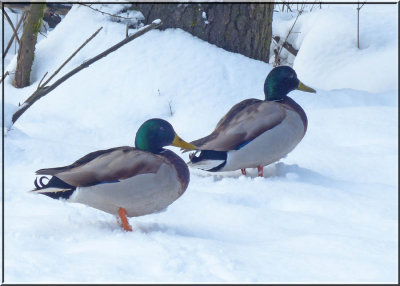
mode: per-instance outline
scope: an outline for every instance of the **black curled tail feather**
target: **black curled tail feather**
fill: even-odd
[[[52,188],[67,189],[75,189],[76,187],[69,184],[63,181],[57,177],[56,176],[52,176],[51,179],[49,179],[45,176],[41,176],[39,179],[39,184],[38,182],[38,178],[36,178],[34,184],[36,188],[36,190],[40,190]],[[46,179],[48,180],[47,184],[45,184],[44,185],[43,180]]]
[[[40,190],[46,187],[47,186],[43,183],[43,179],[47,179],[49,181],[50,179],[45,176],[43,176],[39,178],[39,182],[38,183],[38,178],[35,179],[34,184],[36,188],[36,190]]]
[[[67,199],[69,198],[76,189],[76,187],[69,184],[54,176],[49,179],[45,176],[41,176],[38,180],[38,178],[35,179],[34,184],[36,188],[33,191],[50,197],[56,199],[62,198]],[[49,180],[48,181],[45,185],[43,181],[45,179]]]

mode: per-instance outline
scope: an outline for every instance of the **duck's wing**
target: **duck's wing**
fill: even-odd
[[[114,182],[141,174],[150,173],[156,173],[160,167],[165,161],[162,156],[158,156],[146,151],[142,151],[132,147],[124,146],[90,153],[68,166],[56,168],[51,168],[38,170],[35,174],[46,175],[51,175],[55,176],[71,186],[90,186],[107,182]]]
[[[35,171],[37,175],[54,175],[58,173],[66,171],[70,169],[78,167],[91,161],[104,154],[110,153],[118,149],[123,148],[132,148],[127,146],[122,146],[124,147],[117,147],[104,150],[100,150],[92,152],[79,159],[70,165],[65,166],[61,167],[50,168],[46,168]]]
[[[214,131],[209,135],[203,138],[190,142],[202,150],[227,151],[237,149],[255,138],[259,135],[268,130],[273,128],[283,121],[286,115],[285,109],[280,104],[276,102],[263,101],[258,99],[247,99],[235,105],[231,109],[218,123]]]

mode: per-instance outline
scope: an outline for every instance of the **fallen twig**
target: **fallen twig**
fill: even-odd
[[[161,20],[154,20],[151,24],[144,27],[140,29],[134,34],[126,38],[110,48],[87,61],[86,61],[79,66],[63,76],[50,86],[43,86],[32,94],[17,110],[12,117],[12,124],[14,124],[23,113],[32,105],[38,100],[42,97],[46,95],[53,90],[63,82],[69,78],[83,69],[89,67],[93,63],[97,61],[126,44],[144,34],[149,31],[162,25]]]
[[[103,27],[100,27],[97,31],[82,44],[67,60],[53,73],[47,81],[42,84],[44,85],[40,85],[40,82],[38,89],[39,89],[47,85],[52,78],[69,62],[82,48],[98,34]]]

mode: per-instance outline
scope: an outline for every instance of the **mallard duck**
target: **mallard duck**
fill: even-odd
[[[162,147],[169,145],[176,146],[185,149],[194,150],[195,146],[184,141],[176,134],[171,124],[164,120],[155,118],[148,120],[141,125],[136,134],[135,143],[136,147],[124,146],[92,152],[79,159],[70,165],[62,167],[41,169],[36,171],[36,175],[46,175],[53,176],[49,179],[45,176],[36,179],[34,192],[40,193],[55,199],[63,198],[70,202],[81,203],[96,208],[105,212],[119,216],[122,226],[127,232],[132,230],[126,217],[136,217],[162,211],[181,196],[185,191],[188,185],[190,176],[186,163],[177,155],[173,152]],[[45,179],[49,180],[46,184],[42,181]]]
[[[241,169],[242,174],[246,175],[246,168],[258,168],[258,175],[263,177],[263,167],[277,161],[292,151],[305,135],[307,128],[307,117],[303,109],[294,100],[286,95],[295,89],[315,93],[315,90],[303,84],[297,77],[296,72],[289,66],[280,66],[272,69],[266,78],[264,85],[265,100],[253,99],[247,99],[233,106],[229,111],[218,123],[215,129],[209,136],[190,142],[200,149],[190,155],[189,166],[212,172],[223,171],[231,171]]]

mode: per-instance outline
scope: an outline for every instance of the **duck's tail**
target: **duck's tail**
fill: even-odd
[[[214,172],[220,170],[226,163],[227,157],[227,153],[228,152],[224,151],[202,150],[200,151],[199,150],[190,154],[189,153],[190,162],[187,162],[189,166],[207,171]],[[202,152],[197,157],[196,155],[198,152]]]
[[[65,199],[69,199],[72,194],[76,189],[76,187],[68,184],[63,181],[55,176],[52,176],[50,180],[47,176],[42,176],[40,177],[35,179],[34,184],[36,188],[31,192],[34,192],[39,193],[50,197],[54,199],[58,199],[62,198]],[[47,184],[46,185],[43,181],[44,179],[48,180]]]

